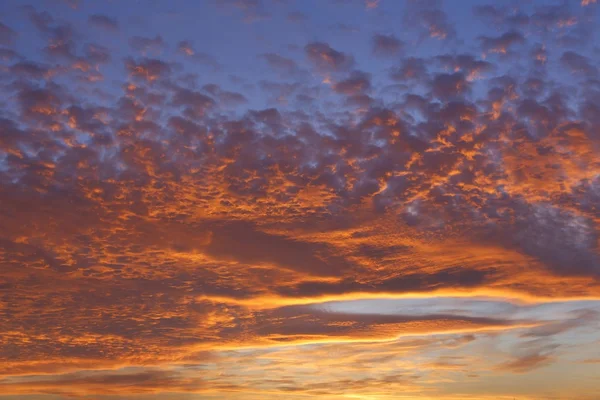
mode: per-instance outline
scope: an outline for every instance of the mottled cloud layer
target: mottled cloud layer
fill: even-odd
[[[240,399],[357,397],[391,399],[399,393],[430,398],[594,399],[600,389],[597,368],[600,320],[600,87],[597,64],[597,2],[534,2],[523,5],[479,4],[472,9],[439,1],[306,3],[237,0],[210,2],[184,10],[145,10],[136,15],[88,4],[1,5],[0,31],[0,396],[78,397],[112,395],[134,397],[148,394]],[[205,18],[216,39],[169,32],[163,26],[195,28]],[[229,44],[219,42],[217,28],[232,34]],[[334,12],[340,15],[324,23],[322,16]]]

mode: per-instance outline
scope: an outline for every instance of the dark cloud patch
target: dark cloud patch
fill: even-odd
[[[181,88],[175,92],[172,101],[173,105],[180,107],[184,107],[184,114],[189,118],[195,119],[196,118],[200,118],[205,115],[205,113],[215,105],[215,101],[210,97],[199,92]],[[214,93],[220,93],[220,89]]]
[[[271,68],[281,73],[288,74],[292,74],[298,71],[298,65],[294,60],[287,58],[275,53],[267,53],[260,56]]]
[[[192,59],[200,64],[205,65],[211,67],[213,71],[217,71],[221,69],[222,65],[212,56],[206,53],[201,52],[197,52],[189,41],[182,41],[178,43],[177,48],[178,52]]]
[[[31,6],[26,6],[25,9],[27,13],[29,18],[34,25],[37,29],[43,32],[47,32],[51,30],[50,26],[54,23],[54,19],[48,12],[44,11],[39,13]]]
[[[456,30],[449,20],[447,15],[441,7],[441,2],[434,0],[427,0],[425,1],[413,1],[409,3],[409,8],[404,20],[405,24],[417,28],[420,33],[422,38],[427,37],[435,38],[440,40],[447,39],[456,39]]]
[[[192,56],[196,53],[192,45],[189,41],[180,41],[177,46],[178,51],[188,56]]]
[[[497,369],[514,373],[525,373],[548,365],[552,363],[553,357],[549,355],[542,353],[534,353],[519,357],[512,361],[507,362],[498,366]]]
[[[541,204],[532,207],[527,215],[518,220],[516,226],[517,230],[515,240],[523,251],[540,259],[557,273],[566,275],[579,274],[587,274],[596,275],[600,274],[600,256],[598,250],[598,235],[594,221],[586,217],[546,204]]]
[[[547,366],[555,360],[555,355],[558,345],[534,340],[535,341],[521,343],[517,348],[518,355],[512,360],[496,366],[496,369],[503,371],[514,373],[524,373]]]
[[[93,64],[103,64],[109,62],[111,59],[111,54],[109,49],[103,46],[95,44],[87,44],[84,48],[85,55],[86,59]]]
[[[311,63],[319,69],[326,71],[343,71],[352,67],[354,63],[353,57],[347,54],[338,51],[332,48],[328,44],[321,42],[314,42],[305,46],[304,50],[307,57]]]
[[[15,51],[7,48],[0,48],[0,60],[4,61],[5,62],[14,60],[20,58],[19,54]]]
[[[41,88],[33,88],[20,91],[18,98],[23,115],[27,117],[35,117],[52,116],[60,111],[63,101],[61,96],[57,90],[53,90],[50,88],[39,89]]]
[[[49,68],[40,64],[32,62],[24,61],[12,65],[10,68],[10,72],[13,74],[27,77],[35,79],[42,79],[47,76],[49,72]]]
[[[508,54],[512,48],[517,45],[524,44],[525,42],[525,38],[520,32],[514,31],[510,31],[496,37],[482,36],[479,38],[481,43],[482,51],[489,53]]]
[[[301,338],[325,335],[329,337],[349,337],[364,338],[382,336],[394,337],[405,333],[418,332],[420,324],[422,331],[435,330],[437,325],[439,330],[454,329],[460,324],[491,327],[498,326],[509,326],[512,322],[498,319],[461,316],[441,314],[425,315],[415,315],[351,314],[321,311],[304,307],[288,307],[278,309],[272,312],[257,316],[257,323],[255,328],[255,334],[266,337],[273,336],[282,336],[282,340],[292,340],[296,337]],[[272,323],[283,319],[287,320],[286,324]],[[388,330],[386,325],[393,329]]]
[[[268,19],[271,17],[270,13],[267,11],[262,1],[260,0],[218,0],[217,3],[222,6],[229,7],[238,11],[243,15],[244,21],[248,23],[252,23]]]
[[[169,64],[159,59],[143,58],[137,61],[130,58],[125,60],[125,65],[128,72],[132,76],[140,78],[149,81],[153,81],[157,79],[166,77],[171,73],[172,69]]]
[[[441,65],[446,69],[456,72],[463,72],[468,78],[473,79],[480,77],[483,74],[492,71],[495,67],[489,62],[476,59],[475,57],[469,54],[460,54],[458,55],[442,55],[437,57]]]
[[[392,35],[377,34],[373,36],[373,53],[378,56],[384,56],[382,57],[393,56],[398,55],[402,50],[404,46],[404,43]]]
[[[285,296],[314,296],[320,293],[330,295],[358,292],[369,293],[385,292],[390,293],[411,293],[423,291],[428,291],[433,289],[467,287],[478,287],[494,281],[494,270],[471,270],[455,267],[441,270],[431,274],[415,272],[403,274],[374,283],[365,284],[354,280],[350,278],[336,283],[318,282],[304,282],[293,287],[276,289],[279,293]],[[410,254],[410,249],[400,248],[402,249],[379,249],[378,252],[386,252],[390,251],[394,254]],[[363,247],[359,254],[367,257],[373,254],[371,250]]]
[[[25,8],[31,21],[38,30],[47,39],[48,43],[44,50],[48,56],[71,60],[75,58],[75,49],[76,45],[74,39],[74,31],[72,25],[68,23],[57,22],[47,11],[37,12],[32,6],[26,6]]]
[[[523,334],[523,337],[546,338],[561,334],[578,328],[584,327],[592,321],[598,320],[600,316],[598,312],[591,310],[578,310],[571,313],[570,318],[560,321],[553,322],[532,328]]]
[[[360,71],[354,71],[345,79],[338,82],[333,85],[333,89],[338,93],[343,94],[348,96],[353,95],[359,94],[369,90],[371,88],[370,75]]]
[[[144,54],[151,53],[159,53],[166,48],[166,44],[161,36],[159,35],[154,37],[150,37],[134,36],[129,39],[129,44],[131,48]]]
[[[525,28],[531,23],[531,17],[529,15],[518,8],[507,7],[502,5],[491,5],[488,4],[484,5],[476,5],[473,9],[473,14],[491,23],[499,28],[506,27],[513,29]]]
[[[531,16],[531,22],[545,31],[550,31],[558,28],[562,28],[577,24],[577,18],[571,13],[570,8],[566,2],[562,4],[552,5],[545,5],[536,7],[534,12]]]
[[[397,81],[410,81],[418,83],[425,83],[428,78],[428,71],[426,63],[424,59],[412,57],[408,57],[402,61],[401,65],[397,68],[392,69],[391,78]]]
[[[201,379],[189,379],[178,372],[159,370],[142,370],[133,371],[95,371],[70,373],[59,375],[54,379],[49,379],[44,376],[30,376],[23,379],[8,379],[0,380],[0,384],[8,394],[23,394],[23,386],[29,387],[30,392],[68,396],[78,396],[87,393],[102,393],[108,395],[116,395],[126,390],[130,393],[136,393],[140,394],[147,393],[166,387],[170,387],[176,392],[196,392],[205,387]]]
[[[89,16],[88,21],[90,24],[96,27],[110,31],[116,31],[119,29],[119,25],[116,19],[111,18],[105,15],[97,14]]]
[[[240,93],[223,90],[220,86],[212,84],[206,85],[201,88],[210,94],[213,98],[217,98],[219,103],[223,106],[228,107],[234,107],[239,106],[244,104],[248,101],[246,97]],[[211,108],[213,104],[211,101],[213,99],[202,99],[196,95],[196,102],[204,105],[201,107],[206,109]],[[179,96],[177,100],[182,101],[181,92],[176,94],[176,97]]]
[[[524,83],[523,91],[527,96],[536,97],[540,95],[545,92],[546,84],[543,80],[538,78],[533,77],[527,79]]]
[[[365,94],[357,94],[346,98],[345,104],[351,107],[355,107],[363,110],[367,110],[374,106],[376,102],[376,100],[370,96]],[[375,183],[372,183],[374,188]]]
[[[535,46],[534,47],[531,52],[531,55],[534,61],[534,65],[541,66],[545,65],[548,59],[548,54],[546,49],[545,46],[539,44]]]
[[[334,255],[333,250],[324,245],[316,243],[304,242],[282,236],[263,232],[253,225],[241,222],[231,222],[210,228],[211,235],[211,241],[206,250],[210,255],[222,259],[231,259],[243,263],[253,264],[260,263],[274,264],[279,267],[308,274],[312,276],[337,276],[344,271],[352,269],[353,265],[341,257]],[[231,252],[231,248],[236,248],[236,252]]]
[[[228,91],[220,91],[217,96],[218,96],[219,102],[225,106],[231,107],[238,106],[242,105],[248,102],[247,98],[243,95],[241,93]]]
[[[263,91],[268,94],[269,99],[271,103],[280,104],[287,104],[288,98],[301,89],[301,85],[298,83],[284,83],[272,81],[259,81],[259,88]]]
[[[431,83],[431,90],[433,95],[441,99],[446,100],[452,99],[464,95],[470,91],[470,85],[466,79],[466,77],[463,73],[457,72],[452,74],[439,74],[434,77]]]
[[[576,75],[580,74],[590,78],[597,76],[598,70],[596,66],[592,64],[588,58],[577,53],[572,51],[564,52],[560,58],[560,62],[572,73]]]
[[[17,32],[12,29],[8,26],[1,22],[0,23],[0,44],[5,45],[11,45],[14,41],[18,35],[17,36]]]

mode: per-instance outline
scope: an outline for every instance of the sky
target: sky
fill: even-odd
[[[600,394],[600,50],[598,3],[594,0],[503,1],[481,0],[170,0],[9,0],[0,2],[0,400],[223,400],[435,400],[599,400]]]

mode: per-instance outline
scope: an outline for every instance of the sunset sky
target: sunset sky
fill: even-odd
[[[0,400],[224,400],[600,400],[600,3],[594,0],[522,1],[465,0],[0,0]]]

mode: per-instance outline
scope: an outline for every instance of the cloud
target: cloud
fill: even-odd
[[[353,57],[344,53],[338,51],[332,48],[328,44],[321,42],[314,42],[306,45],[304,49],[307,57],[312,64],[319,69],[326,71],[343,71],[352,67],[354,63]]]
[[[266,61],[269,66],[275,70],[285,74],[292,74],[298,71],[298,66],[296,62],[291,59],[284,57],[274,53],[267,53],[259,56]]]
[[[440,40],[456,38],[456,31],[453,25],[448,19],[447,15],[440,5],[440,1],[430,0],[420,2],[412,2],[408,3],[409,8],[405,16],[405,22],[408,26],[415,27],[418,31],[423,39],[425,37],[435,38]]]
[[[150,53],[159,53],[167,46],[162,37],[163,36],[158,35],[152,38],[138,36],[134,36],[129,39],[129,44],[131,48],[144,54]]]
[[[96,27],[104,29],[110,31],[118,31],[119,27],[118,21],[105,15],[98,14],[94,14],[88,17],[88,22]]]
[[[178,52],[201,64],[211,67],[214,71],[221,70],[222,66],[214,57],[206,53],[197,52],[189,41],[180,41],[177,46]]]
[[[38,31],[44,35],[47,41],[47,45],[43,50],[51,57],[56,58],[71,59],[75,58],[75,51],[74,30],[71,24],[56,21],[47,11],[37,12],[32,6],[26,6],[25,8],[31,21]]]
[[[138,61],[136,61],[130,58],[125,60],[125,65],[128,72],[134,77],[138,77],[149,81],[153,81],[162,77],[166,77],[170,74],[172,69],[169,64],[159,59],[143,58]]]
[[[13,43],[17,36],[17,32],[12,29],[8,26],[1,22],[0,23],[0,44],[5,45],[9,45]]]
[[[469,84],[466,79],[466,76],[462,73],[458,72],[451,74],[438,74],[433,79],[431,85],[432,94],[441,99],[450,99],[454,97],[461,96],[464,94],[469,92]]]
[[[180,107],[184,107],[185,109],[184,113],[191,118],[200,118],[210,109],[215,105],[214,100],[210,97],[199,92],[182,88],[175,93],[172,101],[174,106]]]
[[[479,38],[481,43],[482,50],[488,53],[492,53],[507,54],[513,46],[525,43],[525,39],[523,35],[516,31],[510,31],[496,37],[482,36]]]
[[[486,61],[478,60],[470,54],[460,54],[455,56],[449,55],[442,55],[437,57],[441,65],[446,69],[456,72],[462,72],[466,75],[468,80],[472,80],[480,78],[484,74],[493,70],[494,69],[494,65]]]
[[[190,379],[176,372],[153,370],[141,370],[143,371],[127,372],[97,371],[72,373],[60,375],[54,379],[48,379],[43,376],[31,376],[24,379],[16,379],[5,381],[0,380],[0,384],[4,389],[6,394],[22,394],[29,393],[52,394],[75,397],[98,394],[113,395],[126,391],[131,394],[145,394],[161,392],[164,387],[170,386],[174,392],[186,392],[191,393],[200,391],[204,385],[202,379]]]
[[[520,247],[526,252],[539,258],[558,273],[583,273],[596,274],[600,273],[600,259],[598,255],[597,244],[598,240],[593,221],[577,214],[544,204],[540,204],[534,207],[529,214],[517,222],[517,233],[515,238]]]
[[[260,231],[251,225],[240,222],[236,223],[232,222],[211,228],[212,239],[206,250],[209,255],[223,259],[230,259],[249,264],[272,264],[284,269],[288,269],[315,276],[335,276],[348,269],[352,268],[352,264],[342,258],[334,255],[333,250],[324,245],[298,241],[278,235],[271,235]],[[238,250],[234,253],[228,251],[232,246]]]
[[[502,371],[507,371],[517,373],[523,373],[528,372],[532,370],[546,366],[552,362],[552,357],[548,355],[540,354],[535,353],[535,354],[526,355],[518,358],[516,360],[505,363],[498,366],[498,369]]]
[[[32,78],[37,79],[41,79],[45,77],[50,72],[48,68],[39,64],[31,62],[23,61],[12,65],[10,68],[11,73],[18,75],[23,75]]]
[[[419,58],[411,57],[403,59],[403,60],[399,68],[393,70],[391,74],[391,78],[395,80],[402,81],[412,81],[424,83],[427,80],[428,76],[427,68],[425,60]]]
[[[244,17],[244,21],[248,23],[252,23],[270,18],[270,13],[266,10],[264,5],[261,0],[218,0],[217,4],[228,7],[232,7],[237,10],[241,12]]]
[[[21,90],[18,99],[23,115],[32,117],[41,116],[51,116],[57,113],[61,110],[62,102],[61,96],[55,91],[51,89],[31,89]]]
[[[522,335],[525,337],[535,337],[542,338],[555,336],[571,330],[586,326],[590,322],[598,319],[598,312],[591,310],[578,310],[577,312],[572,312],[569,319],[557,321],[533,328],[524,334]]]
[[[300,315],[289,314],[290,310],[286,309],[276,311],[275,315],[270,315],[268,319],[274,318],[279,321],[278,315],[289,318],[287,323],[283,324],[260,320],[264,317],[258,314],[256,333],[272,344],[300,342],[318,342],[322,338],[331,341],[358,340],[369,341],[381,339],[390,340],[403,335],[413,335],[419,333],[435,333],[490,329],[490,330],[507,328],[511,325],[505,322],[491,319],[444,315],[411,316],[399,315],[371,315],[328,313],[304,313]]]
[[[516,347],[520,354],[512,360],[496,366],[496,369],[503,371],[508,371],[514,373],[524,373],[547,366],[552,363],[555,358],[556,349],[560,347],[559,345],[546,343],[542,341],[535,341],[522,343]]]
[[[236,399],[349,395],[394,398],[398,393],[442,399],[466,381],[494,389],[498,379],[528,379],[547,365],[566,372],[555,379],[566,388],[574,375],[565,362],[589,359],[600,300],[598,230],[600,211],[599,151],[600,100],[595,51],[590,41],[572,42],[590,30],[589,7],[478,7],[472,15],[436,1],[409,2],[402,37],[374,32],[393,32],[385,1],[367,13],[362,2],[346,6],[372,21],[370,33],[346,35],[323,26],[349,27],[344,12],[304,36],[297,34],[308,26],[295,25],[273,34],[272,28],[294,11],[284,2],[233,1],[216,10],[202,6],[211,22],[197,31],[205,34],[167,46],[167,35],[150,26],[119,19],[121,42],[97,29],[77,31],[86,24],[113,30],[106,18],[65,9],[60,15],[27,6],[2,28],[0,83],[0,314],[6,317],[0,333],[0,392],[21,396],[52,393],[57,396],[164,395],[167,390]],[[157,16],[161,26],[189,29],[190,14],[176,10]],[[353,311],[369,299],[370,312],[333,312],[331,302],[352,302]],[[232,45],[208,50],[205,39],[221,33],[225,28]],[[272,22],[243,27],[231,10],[245,19],[270,14]],[[459,17],[474,23],[459,36],[451,21]],[[368,58],[372,54],[392,56],[385,66]]]
[[[335,92],[349,96],[350,95],[358,94],[369,90],[371,86],[370,79],[369,75],[363,72],[359,71],[353,71],[349,77],[334,84],[333,89]]]
[[[590,60],[583,56],[572,51],[568,51],[563,53],[560,59],[561,63],[567,68],[574,74],[581,74],[585,75],[589,77],[593,77],[597,76],[598,72],[597,68],[591,64]]]
[[[404,43],[392,35],[377,34],[373,36],[373,54],[380,56],[394,56],[400,53],[404,47]]]

